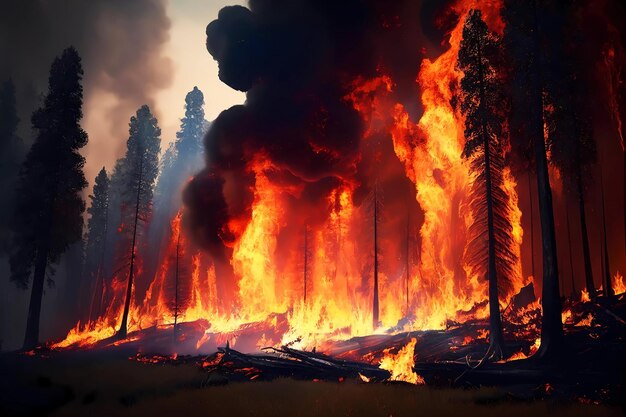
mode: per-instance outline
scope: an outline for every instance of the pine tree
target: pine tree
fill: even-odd
[[[166,255],[162,252],[166,249],[166,237],[170,231],[168,228],[173,217],[179,209],[182,203],[182,189],[189,178],[195,173],[200,170],[202,165],[203,147],[202,140],[207,128],[207,122],[204,118],[204,94],[195,86],[187,95],[185,101],[185,116],[181,120],[181,126],[176,135],[176,140],[170,143],[161,160],[160,172],[155,190],[154,213],[154,220],[151,224],[149,233],[151,241],[161,245],[151,256],[148,262],[148,272],[153,275],[157,270],[159,261]]]
[[[187,95],[185,99],[185,116],[181,121],[181,126],[180,130],[176,135],[177,139],[176,143],[176,147],[179,159],[186,166],[191,163],[190,169],[196,168],[198,163],[202,161],[203,147],[202,139],[206,130],[206,123],[204,111],[204,95],[196,86]]]
[[[152,114],[148,106],[144,105],[137,111],[136,116],[131,117],[126,155],[124,159],[122,171],[121,216],[124,223],[130,225],[129,268],[125,301],[118,337],[125,338],[127,334],[128,316],[131,301],[137,251],[137,240],[141,225],[146,223],[151,213],[154,184],[158,173],[158,155],[160,151],[160,136],[161,132],[157,120]]]
[[[163,157],[161,172],[156,189],[157,209],[164,211],[164,221],[168,222],[180,206],[182,189],[187,179],[193,174],[200,169],[202,164],[203,146],[202,140],[207,128],[207,122],[204,118],[204,95],[196,86],[187,95],[185,99],[185,116],[181,120],[180,130],[176,134],[176,139],[168,148]]]
[[[98,312],[101,307],[99,303],[102,298],[101,290],[102,291],[104,278],[103,269],[105,258],[107,237],[110,181],[105,168],[103,167],[96,177],[93,188],[93,192],[89,197],[91,204],[87,211],[90,216],[88,220],[87,231],[86,256],[86,272],[90,280],[89,291],[90,299],[89,318],[92,319],[93,312]]]
[[[185,99],[185,116],[181,120],[180,130],[176,134],[176,139],[168,148],[163,157],[161,172],[156,191],[157,199],[165,201],[158,206],[167,205],[168,213],[167,222],[180,205],[180,194],[185,181],[202,166],[203,145],[202,140],[207,128],[207,122],[204,118],[204,94],[196,87],[186,95]],[[171,201],[173,195],[177,201]]]
[[[16,178],[19,171],[19,163],[22,158],[22,145],[21,140],[17,135],[17,129],[19,122],[16,108],[15,87],[12,80],[7,80],[0,85],[0,187],[3,191],[3,197],[0,201],[0,256],[8,254],[11,240],[11,215],[13,210],[15,183]]]
[[[500,360],[503,356],[504,346],[498,292],[498,281],[514,274],[513,266],[516,262],[515,256],[509,249],[513,242],[511,225],[508,219],[509,210],[507,196],[503,188],[504,152],[505,141],[502,127],[505,117],[502,109],[503,95],[503,87],[498,73],[500,40],[495,34],[491,33],[483,20],[479,10],[471,10],[465,23],[458,59],[458,67],[464,73],[461,83],[461,110],[465,116],[465,131],[466,141],[463,156],[471,160],[471,165],[474,172],[472,207],[476,217],[475,223],[470,227],[470,232],[473,236],[468,251],[470,262],[474,264],[477,272],[486,273],[489,288],[490,340],[489,359]],[[487,242],[486,251],[483,245]]]
[[[80,193],[87,184],[82,170],[85,160],[78,152],[87,142],[87,135],[81,127],[83,90],[81,83],[83,72],[80,58],[75,48],[67,48],[52,64],[48,83],[49,89],[42,106],[32,116],[33,127],[37,132],[37,137],[27,156],[20,172],[14,221],[14,251],[11,255],[11,279],[24,289],[28,286],[32,272],[33,279],[25,339],[23,348],[33,348],[38,342],[40,315],[44,284],[48,267],[58,262],[60,257],[72,243],[79,241],[82,236],[82,214],[86,206]]]
[[[544,63],[546,55],[543,39],[546,35],[546,27],[554,26],[558,19],[545,11],[546,7],[537,0],[521,2],[516,0],[506,0],[503,14],[506,22],[505,37],[511,65],[511,115],[518,128],[511,137],[516,148],[531,148],[537,182],[542,245],[543,268],[541,345],[535,356],[548,361],[558,357],[563,346],[563,332],[559,286],[559,274],[557,260],[555,227],[544,132],[544,97],[546,80]]]

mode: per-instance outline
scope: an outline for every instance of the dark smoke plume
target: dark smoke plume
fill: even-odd
[[[390,228],[400,233],[408,210],[419,211],[415,202],[415,192],[394,152],[389,138],[376,138],[369,143],[363,143],[364,122],[346,97],[354,80],[387,74],[395,81],[394,98],[405,106],[415,119],[421,114],[416,80],[422,59],[438,51],[445,26],[445,3],[433,1],[390,1],[363,0],[329,1],[299,0],[295,1],[251,0],[248,8],[239,6],[225,7],[207,28],[207,50],[219,63],[219,78],[232,88],[247,92],[246,104],[228,109],[221,113],[205,138],[206,168],[193,179],[185,193],[187,209],[186,222],[198,242],[221,259],[238,237],[228,226],[229,221],[247,222],[253,199],[254,174],[251,169],[259,155],[271,161],[270,181],[284,190],[298,189],[298,193],[289,193],[288,228],[295,232],[305,224],[314,225],[323,222],[328,212],[326,196],[341,184],[349,184],[355,188],[354,203],[359,206],[377,183],[383,189]]]

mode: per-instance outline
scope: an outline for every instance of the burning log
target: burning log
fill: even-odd
[[[381,381],[387,379],[392,375],[387,371],[366,363],[337,359],[330,356],[312,351],[301,351],[285,346],[278,348],[264,348],[267,353],[257,354],[245,354],[233,349],[227,344],[225,348],[219,348],[217,353],[205,359],[202,363],[202,367],[212,372],[216,371],[234,378],[243,374],[245,378],[250,380],[259,379],[267,380],[279,377],[289,377],[301,379],[337,381],[347,378],[358,378],[362,375],[373,381]]]

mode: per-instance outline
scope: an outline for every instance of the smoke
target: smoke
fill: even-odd
[[[172,62],[160,54],[168,38],[170,22],[166,14],[166,0],[113,1],[107,0],[70,0],[61,2],[30,0],[16,2],[4,2],[0,14],[0,79],[12,77],[17,86],[19,112],[21,120],[20,133],[27,143],[31,143],[30,115],[40,102],[47,89],[47,77],[51,62],[63,49],[71,45],[75,46],[81,55],[84,67],[85,119],[84,125],[90,136],[90,141],[85,151],[88,160],[87,175],[90,181],[104,163],[110,162],[121,153],[127,134],[128,119],[140,105],[147,103],[154,108],[154,93],[170,84],[173,70]]]
[[[354,204],[361,205],[376,186],[384,197],[388,235],[405,236],[407,211],[419,214],[414,187],[410,183],[388,137],[375,137],[366,143],[363,135],[368,127],[347,97],[355,80],[372,78],[384,74],[394,80],[393,99],[404,105],[415,120],[422,114],[416,80],[423,57],[438,54],[443,33],[446,29],[445,3],[433,1],[400,1],[394,2],[371,0],[324,1],[302,0],[287,2],[270,0],[251,0],[248,8],[237,6],[225,7],[207,27],[207,50],[219,64],[219,77],[224,83],[247,94],[246,104],[229,108],[220,114],[205,138],[206,168],[193,179],[184,194],[187,211],[185,222],[199,243],[223,260],[243,229],[235,225],[247,224],[250,218],[255,186],[255,167],[267,164],[266,174],[271,183],[281,189],[289,203],[281,236],[300,233],[305,224],[314,226],[325,221],[329,213],[328,196],[343,183],[353,189]],[[293,245],[293,240],[279,238],[278,245]],[[400,242],[396,240],[391,248],[398,249]]]

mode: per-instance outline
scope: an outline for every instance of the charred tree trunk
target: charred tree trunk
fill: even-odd
[[[102,303],[104,288],[104,261],[106,254],[106,242],[108,230],[108,203],[107,205],[104,228],[103,229],[103,240],[98,263],[96,281],[92,296],[88,319],[89,321],[93,320],[94,308],[94,304],[97,298],[99,302],[96,304],[95,311],[98,317],[101,315]]]
[[[530,232],[531,254],[531,272],[534,280],[536,278],[535,273],[535,257],[534,240],[535,242],[534,235],[534,206],[533,202],[534,198],[532,188],[532,181],[531,170],[529,167],[528,174],[528,187],[529,191],[530,213]]]
[[[578,174],[576,179],[577,183],[577,197],[579,209],[580,223],[582,238],[583,255],[585,272],[585,282],[587,291],[592,299],[595,298],[596,294],[593,276],[590,253],[585,206],[582,185],[582,179]]]
[[[484,69],[483,67],[482,46],[479,41],[478,48],[478,55],[477,64],[480,83],[479,95],[480,101],[479,113],[481,118],[482,130],[482,137],[484,157],[486,197],[488,237],[488,265],[487,269],[489,298],[489,320],[490,358],[496,360],[502,359],[504,355],[504,342],[500,312],[497,271],[496,264],[496,244],[493,207],[493,197],[491,163],[490,138],[487,129],[487,124],[484,107],[485,103]]]
[[[603,238],[604,248],[604,269],[603,273],[604,277],[604,292],[605,296],[609,299],[615,295],[612,285],[611,281],[610,262],[609,264],[608,246],[606,222],[605,199],[602,172],[600,172],[601,187],[602,209]]]
[[[143,155],[141,155],[140,160],[139,175],[137,187],[135,210],[134,218],[133,233],[131,248],[131,254],[129,270],[129,275],[127,287],[125,303],[120,327],[117,333],[117,337],[121,339],[126,338],[127,334],[127,326],[130,304],[132,296],[132,291],[134,268],[136,242],[139,213],[141,190],[142,186],[143,164]]]
[[[179,303],[179,276],[180,272],[179,268],[180,250],[180,229],[177,236],[176,252],[175,273],[175,289],[174,312],[174,328],[173,326],[174,334],[174,340],[176,341],[178,337],[178,319],[180,310]]]
[[[561,315],[562,311],[559,287],[556,241],[551,188],[550,184],[543,128],[543,92],[541,76],[541,56],[537,10],[537,1],[534,0],[532,5],[533,9],[533,38],[534,58],[531,65],[531,91],[533,95],[533,116],[531,120],[534,132],[532,137],[536,168],[535,170],[537,178],[539,207],[542,235],[543,271],[541,344],[536,356],[540,359],[549,360],[558,356],[563,345],[563,329]]]
[[[29,350],[34,348],[38,345],[40,322],[41,308],[45,278],[48,260],[48,254],[47,243],[42,243],[37,251],[37,256],[33,276],[33,281],[29,306],[25,336],[23,347],[24,350]]]
[[[378,276],[378,256],[377,235],[378,205],[376,191],[375,189],[374,198],[374,277],[373,300],[373,312],[372,310],[373,327],[374,331],[379,325],[379,299]]]
[[[409,295],[410,273],[410,213],[407,204],[407,217],[406,240],[406,249],[405,257],[406,265],[406,280],[405,284],[406,286],[405,290],[406,302],[406,309],[405,316],[409,316]]]
[[[574,272],[573,263],[572,248],[572,244],[570,226],[569,211],[569,207],[567,201],[565,203],[566,214],[567,230],[568,245],[569,253],[569,261],[571,277],[571,289],[572,299],[574,299],[577,294],[576,290]]]
[[[489,337],[492,357],[497,360],[501,359],[504,355],[503,351],[504,343],[500,313],[496,263],[495,238],[492,189],[491,168],[489,141],[488,137],[484,131],[485,174],[488,235],[488,267],[489,297],[490,327]]]
[[[308,228],[305,224],[304,237],[304,254],[303,277],[303,300],[306,305],[307,299],[307,286],[308,264]]]

